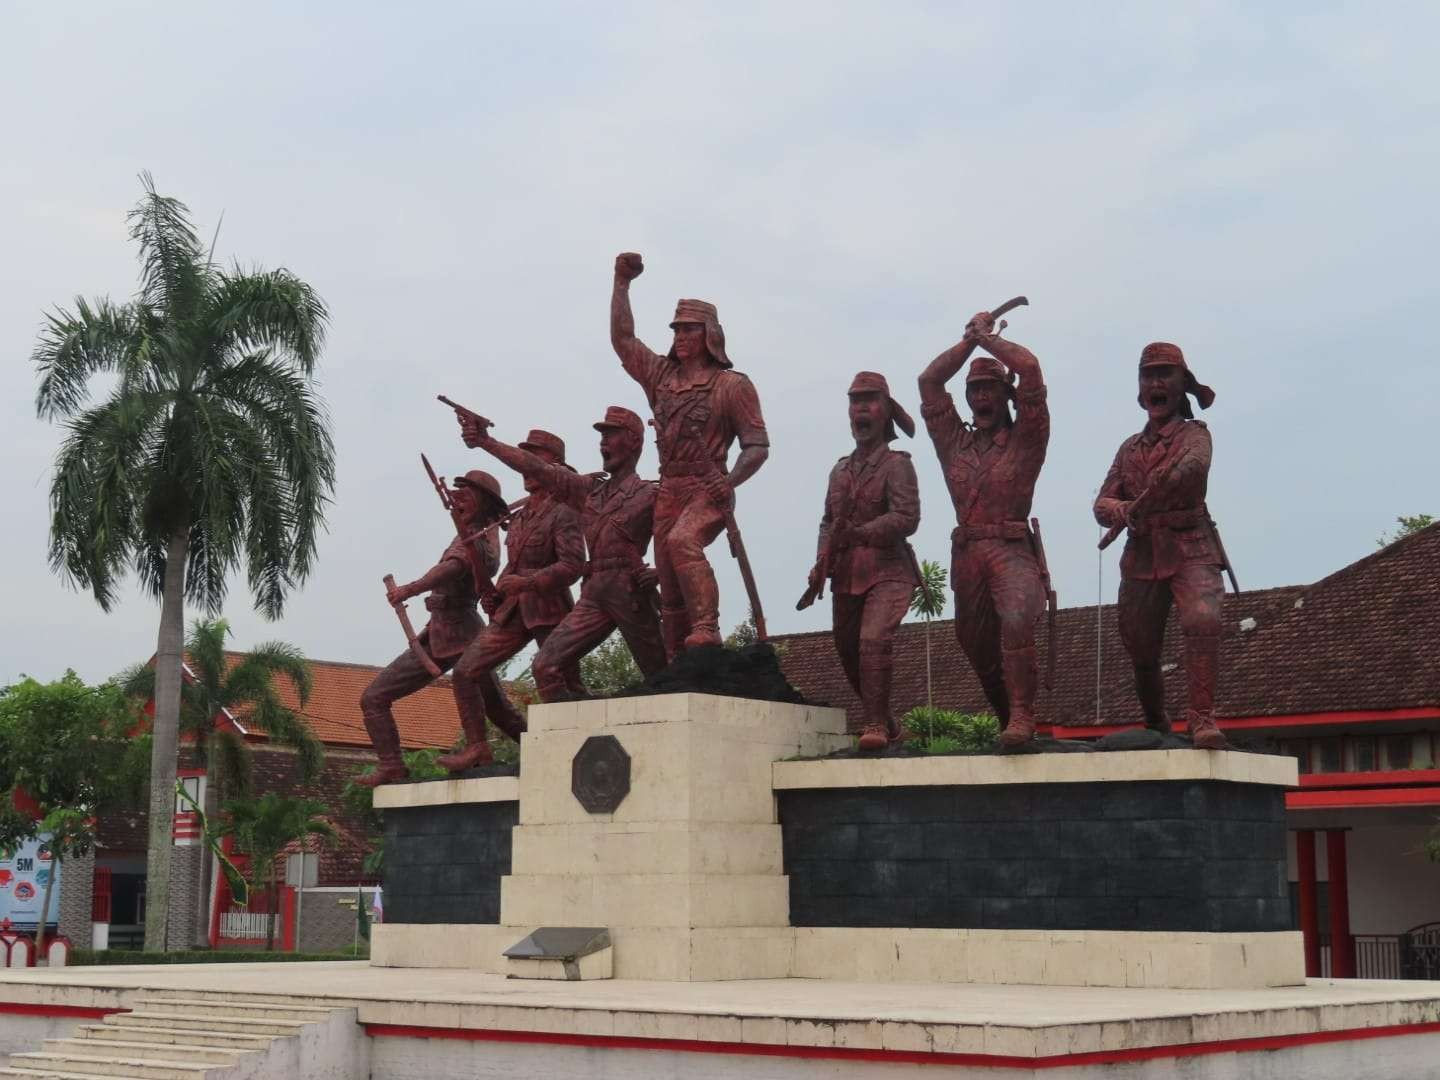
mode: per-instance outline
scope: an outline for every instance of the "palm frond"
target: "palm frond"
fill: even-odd
[[[50,420],[72,415],[89,399],[89,379],[97,373],[128,370],[134,363],[145,342],[139,314],[133,305],[118,305],[105,298],[92,302],[77,297],[74,313],[61,309],[48,315],[31,358],[39,371],[40,381],[36,396],[36,412],[40,418]]]
[[[252,787],[253,765],[253,754],[247,743],[233,730],[226,728],[215,728],[208,739],[208,765],[216,780],[218,791],[224,796],[244,797],[250,794]]]
[[[155,668],[149,664],[135,664],[121,671],[114,680],[127,697],[140,702],[146,702],[153,698],[155,690]]]
[[[309,662],[301,651],[293,645],[278,641],[271,641],[256,645],[237,669],[254,664],[271,676],[282,675],[290,680],[295,689],[299,703],[305,705],[313,688],[313,673]]]
[[[128,216],[131,238],[138,243],[141,266],[141,297],[147,305],[180,319],[191,317],[205,289],[207,273],[204,254],[185,205],[175,198],[159,195],[149,172],[143,172],[140,177],[145,194]]]
[[[247,718],[248,722],[268,734],[273,741],[295,750],[301,777],[307,781],[314,780],[323,768],[324,746],[311,730],[303,716],[283,706],[271,690],[253,700],[253,708]]]
[[[284,268],[268,271],[257,269],[246,271],[237,266],[233,271],[215,273],[206,300],[206,319],[217,351],[224,353],[232,351],[249,352],[259,349],[277,349],[290,358],[306,376],[312,372],[322,349],[329,316],[327,309],[313,288]]]

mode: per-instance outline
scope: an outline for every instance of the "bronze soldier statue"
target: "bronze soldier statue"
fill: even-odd
[[[847,678],[862,703],[865,724],[859,743],[861,750],[878,750],[899,737],[899,725],[890,711],[894,637],[920,580],[916,558],[906,538],[915,533],[920,517],[917,476],[907,453],[889,448],[898,427],[910,438],[916,432],[913,420],[891,396],[885,376],[872,372],[859,372],[849,388],[849,419],[856,450],[840,459],[831,471],[819,531],[817,560],[809,575],[809,588],[797,607],[806,608],[822,591],[827,578],[831,584],[834,641]]]
[[[1147,727],[1166,734],[1172,729],[1164,705],[1164,677],[1160,664],[1166,622],[1172,602],[1178,608],[1188,689],[1187,729],[1197,749],[1225,749],[1228,744],[1214,722],[1223,586],[1220,570],[1229,567],[1205,502],[1211,458],[1211,437],[1205,423],[1194,419],[1189,396],[1208,409],[1216,395],[1197,381],[1177,345],[1158,341],[1143,348],[1139,368],[1139,403],[1149,416],[1143,430],[1122,442],[1094,505],[1096,521],[1110,529],[1102,548],[1123,530],[1129,530],[1122,558],[1118,606],[1119,631],[1134,664],[1135,684]]]
[[[405,600],[425,592],[430,621],[408,648],[377,674],[362,695],[360,704],[364,722],[380,761],[375,772],[355,782],[367,788],[406,778],[407,772],[401,756],[400,739],[392,710],[393,703],[429,685],[438,675],[451,669],[484,624],[476,610],[479,584],[488,582],[498,566],[497,522],[508,511],[497,480],[487,472],[475,470],[455,480],[449,496],[455,506],[457,522],[466,525],[466,536],[456,536],[433,567],[414,581],[397,586],[387,577],[387,598],[399,611]],[[452,680],[454,699],[465,730],[483,730],[486,716],[515,738],[524,723],[508,701],[493,674],[480,680]]]
[[[527,474],[524,485],[529,496],[524,506],[512,516],[506,542],[507,564],[495,586],[495,593],[481,600],[492,620],[465,649],[454,669],[457,682],[482,682],[492,677],[492,671],[533,641],[542,644],[574,604],[568,587],[580,577],[584,562],[584,542],[577,513],[569,506],[553,497],[535,478]],[[467,745],[460,752],[440,757],[439,764],[455,773],[488,761],[490,752],[482,722],[478,727],[465,727]],[[551,433],[534,428],[519,446],[546,464],[564,467],[565,442]],[[576,665],[562,673],[570,693],[577,697],[585,694]]]
[[[931,362],[919,379],[922,414],[941,463],[958,522],[952,534],[951,582],[956,602],[955,633],[1004,729],[1000,741],[1009,748],[1032,740],[1038,680],[1035,626],[1046,604],[1048,591],[1040,551],[1028,522],[1035,485],[1046,454],[1051,426],[1040,364],[1030,350],[998,336],[993,315],[982,311],[971,320],[961,341]],[[946,385],[979,346],[993,355],[975,358],[967,372],[965,392],[973,424],[962,421]]]
[[[647,677],[665,666],[666,656],[655,592],[658,573],[643,561],[650,542],[658,484],[637,477],[636,466],[644,445],[644,425],[637,413],[612,405],[594,428],[601,433],[600,449],[606,477],[579,475],[563,466],[547,463],[534,454],[494,439],[482,424],[460,418],[465,444],[487,451],[580,514],[588,551],[580,599],[543,643],[532,666],[542,702],[563,701],[576,696],[563,675],[618,627],[638,667]]]
[[[768,438],[757,393],[748,378],[732,369],[715,306],[700,300],[680,299],[671,325],[675,337],[668,355],[658,355],[636,338],[629,298],[629,283],[644,271],[640,255],[626,252],[616,257],[610,319],[612,344],[626,370],[644,389],[656,426],[661,478],[654,514],[655,557],[659,580],[666,651],[670,659],[683,648],[720,644],[718,586],[704,549],[733,521],[734,489],[755,473],[768,457]],[[746,573],[752,612],[760,626],[759,600]],[[737,439],[742,449],[727,472],[728,451]]]

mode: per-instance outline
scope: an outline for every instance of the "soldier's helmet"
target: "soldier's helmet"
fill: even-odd
[[[1187,419],[1194,419],[1194,414],[1187,396],[1194,396],[1202,409],[1208,409],[1213,403],[1216,394],[1208,385],[1200,384],[1186,362],[1182,351],[1177,345],[1167,342],[1152,342],[1143,348],[1139,363],[1139,371],[1143,372],[1147,367],[1168,366],[1178,367],[1183,372],[1185,397],[1181,400],[1180,412]],[[1137,394],[1137,400],[1144,406],[1143,396]]]
[[[619,429],[631,432],[643,441],[644,431],[644,423],[636,413],[624,407],[611,405],[607,408],[604,418],[593,425],[594,429],[602,432],[608,429]]]
[[[1015,375],[999,361],[991,357],[982,355],[971,360],[966,376],[966,383],[990,380],[999,381],[1005,386],[1008,398],[1015,398]]]
[[[679,323],[698,323],[704,326],[707,349],[712,357],[723,367],[732,369],[733,365],[726,352],[724,331],[718,319],[718,309],[712,304],[703,300],[683,298],[678,300],[674,317],[669,325],[673,330]],[[667,358],[675,360],[674,350],[672,346]]]

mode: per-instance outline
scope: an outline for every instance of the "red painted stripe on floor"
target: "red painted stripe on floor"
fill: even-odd
[[[100,1018],[111,1014],[128,1011],[121,1008],[91,1007],[9,1002],[0,1001],[0,1014],[59,1017]]]
[[[1043,1069],[1244,1052],[1271,1051],[1296,1046],[1440,1032],[1440,1021],[1407,1025],[1350,1029],[1277,1036],[1033,1057],[976,1053],[948,1053],[836,1047],[789,1046],[711,1041],[476,1029],[442,1028],[364,1023],[369,1037],[416,1038],[574,1046],[596,1048],[662,1051],[955,1066]]]

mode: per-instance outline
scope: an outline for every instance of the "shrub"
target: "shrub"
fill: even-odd
[[[918,705],[904,716],[904,725],[914,736],[913,743],[917,748],[929,753],[984,752],[994,749],[1001,728],[998,719],[989,713],[968,714],[959,711]]]

